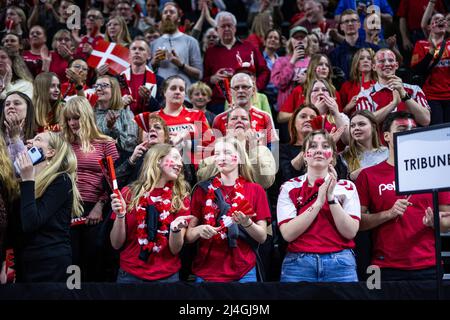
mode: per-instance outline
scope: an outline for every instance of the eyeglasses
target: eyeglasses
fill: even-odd
[[[98,83],[100,84],[95,84],[92,86],[95,90],[99,89],[103,90],[111,86],[110,84],[106,83]]]
[[[219,37],[215,35],[209,35],[205,37],[208,39],[216,39]]]
[[[98,15],[89,15],[88,14],[87,19],[92,20],[97,20],[102,19],[102,17]]]
[[[348,19],[350,20],[345,20],[340,23],[344,24],[354,24],[358,22],[358,20],[356,19]]]
[[[253,86],[243,85],[238,85],[230,88],[235,91],[242,90],[248,90],[252,88],[253,88]]]
[[[88,68],[86,67],[84,67],[80,65],[72,65],[72,67],[79,70],[88,71]]]

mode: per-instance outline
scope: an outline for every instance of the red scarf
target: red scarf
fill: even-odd
[[[222,185],[218,175],[216,176],[208,187],[208,191],[206,197],[206,201],[205,206],[203,212],[205,223],[214,227],[219,227],[223,228],[217,234],[216,238],[225,239],[227,238],[227,231],[228,229],[225,225],[224,220],[224,216],[220,221],[219,226],[216,226],[216,209],[212,205],[215,199],[215,190],[219,189]],[[234,185],[232,193],[230,195],[231,202],[231,207],[225,216],[230,218],[235,211],[240,211],[247,215],[253,214],[254,210],[250,204],[244,197],[244,188],[243,186],[246,180],[243,177],[239,176]]]
[[[139,200],[138,204],[135,208],[136,212],[137,228],[137,236],[140,247],[149,253],[153,252],[158,253],[168,244],[168,239],[167,237],[169,232],[170,224],[174,219],[173,215],[170,211],[171,207],[172,197],[173,182],[169,182],[164,186],[162,195],[157,197],[151,196],[151,192],[146,192]],[[146,207],[150,205],[154,205],[159,213],[158,224],[159,225],[155,241],[148,241],[147,222],[146,224],[147,214]]]
[[[308,185],[308,179],[307,177],[301,189],[300,194],[300,195],[297,199],[297,201],[296,206],[299,211],[298,214],[302,213],[310,207],[316,201],[318,194],[319,187],[323,184],[325,180],[322,178],[316,179],[313,186],[310,188]]]

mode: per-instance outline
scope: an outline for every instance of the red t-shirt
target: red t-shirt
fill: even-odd
[[[229,248],[227,239],[214,239],[206,240],[200,238],[198,244],[198,251],[196,257],[194,258],[192,270],[194,274],[208,281],[223,282],[236,281],[240,279],[256,265],[256,257],[254,252],[250,245],[242,239],[237,238],[237,248]],[[252,206],[257,216],[251,218],[255,222],[265,220],[270,224],[270,212],[265,191],[261,186],[255,183],[244,182],[244,196]],[[204,224],[203,211],[206,201],[206,193],[202,188],[198,187],[193,193],[191,206],[192,214],[199,219],[198,225]],[[231,192],[234,186],[230,186],[226,187],[222,186],[221,190],[224,196]]]
[[[267,135],[267,145],[273,141],[278,141],[278,137],[276,133],[275,128],[272,117],[266,112],[261,110],[254,107],[249,108],[250,123],[250,127],[256,131]],[[222,135],[226,135],[226,126],[228,114],[232,109],[229,109],[216,116],[213,123],[213,128],[219,130]]]
[[[55,51],[51,51],[50,53],[52,58],[51,63],[49,69],[50,72],[54,72],[58,77],[60,81],[60,83],[66,82],[68,80],[65,73],[67,67],[68,68],[69,62],[66,60],[60,55],[56,52]]]
[[[398,17],[405,17],[408,31],[418,30],[422,30],[421,27],[421,21],[424,13],[429,2],[429,0],[401,0],[399,6],[397,13]],[[446,12],[445,8],[441,0],[437,0],[434,7],[437,12],[444,13]]]
[[[287,250],[291,252],[326,253],[341,251],[344,249],[354,247],[354,241],[344,238],[338,231],[328,204],[329,203],[325,203],[315,219],[306,231],[293,241],[289,243]],[[307,201],[302,198],[301,194],[309,194],[312,187],[308,186],[307,176],[304,175],[288,181],[282,185],[278,199],[277,208],[277,216],[278,224],[281,225],[288,222],[300,214],[299,201]],[[334,193],[345,212],[355,219],[360,220],[360,212],[361,212],[358,195],[355,185],[350,180],[339,180],[335,188]],[[314,204],[316,200],[312,201],[301,209],[305,210]]]
[[[280,109],[280,112],[294,113],[305,101],[305,97],[304,95],[303,88],[301,85],[297,85],[289,95],[283,104]],[[336,93],[336,101],[338,105],[339,110],[341,113],[343,109],[343,105],[341,99],[340,94],[337,90]]]
[[[181,267],[181,263],[178,255],[173,255],[170,250],[169,245],[163,247],[161,251],[157,253],[152,252],[146,262],[139,259],[140,247],[137,237],[137,229],[136,210],[133,208],[126,216],[126,239],[120,254],[120,268],[126,272],[131,274],[141,279],[150,280],[156,280],[166,278],[179,271]],[[184,198],[184,205],[187,209],[182,209],[175,214],[171,214],[168,219],[172,222],[176,218],[180,216],[185,216],[190,214],[190,204],[189,197]],[[121,191],[128,206],[132,200],[132,196],[129,188],[126,187]],[[162,195],[164,189],[160,188],[156,188],[151,192],[151,196],[157,197]],[[115,214],[110,218],[115,219]]]
[[[208,146],[214,139],[210,130],[205,114],[198,110],[189,109],[183,106],[182,110],[178,116],[172,116],[165,113],[163,109],[158,110],[155,113],[165,120],[169,131],[169,135],[174,135],[186,130],[190,132],[191,136],[191,139],[196,140],[195,146],[196,145]],[[191,153],[191,163],[197,165],[201,160],[201,155],[197,154],[197,150],[193,149]]]
[[[440,60],[433,68],[429,74],[423,86],[423,90],[428,100],[450,100],[450,40],[447,40],[445,49]],[[413,67],[423,59],[429,51],[430,47],[429,41],[424,40],[416,41],[411,61],[411,66]],[[435,58],[437,57],[442,44],[440,42],[435,52]]]
[[[34,54],[30,51],[24,51],[22,54],[24,61],[34,78],[40,73],[42,72],[42,59],[40,54],[38,55]]]
[[[376,82],[375,80],[367,81],[362,84],[362,85],[358,82],[356,82],[348,80],[342,84],[341,88],[339,92],[341,103],[342,108],[339,109],[342,113],[346,105],[350,102],[353,97],[358,95],[361,91],[361,86],[363,90],[366,90],[372,87]],[[356,111],[356,107],[353,108],[345,114],[350,115],[355,111]]]
[[[413,204],[408,207],[402,217],[392,219],[373,229],[373,243],[372,264],[387,268],[395,268],[409,270],[423,269],[435,266],[435,245],[433,229],[423,224],[423,218],[427,207],[433,208],[432,194],[413,194],[408,200]],[[359,195],[361,206],[367,207],[370,214],[377,214],[382,211],[389,210],[394,204],[397,199],[405,199],[404,195],[397,195],[395,189],[395,168],[385,161],[377,165],[363,169],[355,182]],[[440,193],[439,201],[442,205],[450,203],[450,193]]]

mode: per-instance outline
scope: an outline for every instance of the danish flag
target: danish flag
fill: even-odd
[[[114,74],[119,74],[124,71],[130,66],[129,59],[129,49],[115,43],[111,43],[103,40],[98,40],[90,56],[87,61],[88,65],[93,68],[96,68],[105,64],[108,63],[110,72]]]

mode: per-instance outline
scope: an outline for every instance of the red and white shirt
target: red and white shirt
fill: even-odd
[[[138,223],[136,219],[136,210],[133,208],[126,216],[126,239],[120,254],[120,268],[126,272],[139,278],[152,281],[166,278],[178,272],[181,267],[181,262],[178,255],[173,255],[170,250],[169,245],[165,246],[159,253],[151,253],[147,261],[142,261],[139,257],[141,247],[138,242],[137,233],[137,227]],[[187,209],[181,209],[176,214],[172,214],[172,221],[180,216],[185,216],[190,214],[190,204],[189,197],[184,198],[184,205]],[[128,205],[132,201],[131,196],[131,192],[127,186],[121,191],[127,204]],[[157,197],[161,195],[164,189],[156,187],[151,193],[152,196]],[[117,218],[113,212],[112,219]]]
[[[345,249],[354,247],[354,241],[346,239],[339,233],[330,210],[328,203],[325,203],[315,219],[306,231],[293,241],[289,243],[287,250],[291,252],[324,253],[337,252]],[[302,188],[313,188],[308,186],[307,174],[299,177],[289,180],[282,185],[278,199],[277,208],[277,216],[278,224],[281,225],[290,221],[300,214],[300,208],[299,203],[305,202],[308,199],[302,199]],[[358,193],[354,184],[348,180],[339,180],[335,188],[334,194],[345,212],[355,219],[360,220],[361,211]],[[304,205],[303,210],[314,204],[316,200],[312,200],[309,204]]]
[[[208,240],[203,239],[199,239],[197,256],[194,259],[192,269],[193,273],[207,281],[222,282],[236,281],[240,279],[256,265],[256,256],[250,245],[245,241],[240,238],[237,239],[237,248],[230,248],[227,240],[213,238]],[[257,216],[250,218],[255,222],[262,220],[266,220],[269,225],[271,217],[265,190],[259,184],[254,183],[245,182],[243,186],[244,194],[245,199],[249,201],[253,208]],[[203,209],[206,202],[206,192],[199,187],[193,192],[191,206],[192,214],[199,220],[198,225],[205,224],[203,213]],[[225,197],[233,191],[234,186],[221,186],[220,189]],[[230,200],[225,200],[230,204]]]
[[[389,220],[375,228],[372,233],[373,243],[372,264],[387,268],[394,268],[408,270],[414,270],[427,268],[435,266],[435,245],[433,229],[424,225],[422,220],[427,207],[433,208],[432,194],[413,194],[408,200],[413,204],[407,208],[403,216]],[[405,199],[406,195],[397,195],[395,189],[395,167],[385,161],[377,165],[363,169],[355,182],[359,195],[361,206],[367,207],[370,214],[378,214],[383,211],[391,209],[397,199]],[[450,196],[448,192],[439,194],[439,204],[450,204]]]
[[[131,67],[122,72],[122,75],[124,75],[127,82],[128,88],[122,89],[122,96],[129,94],[134,98],[135,102],[131,102],[130,109],[135,115],[146,111],[143,105],[144,102],[139,94],[139,87],[142,86],[146,87],[149,90],[152,97],[155,97],[157,92],[156,77],[152,70],[147,66],[144,74],[132,74]]]
[[[358,95],[356,106],[356,110],[368,110],[372,112],[375,112],[383,108],[393,101],[393,96],[392,90],[385,85],[383,85],[378,82],[371,88],[363,91]],[[430,110],[426,97],[422,90],[419,86],[403,83],[403,86],[406,92],[421,106]],[[400,111],[407,111],[407,107],[405,102],[401,101],[391,112]]]
[[[260,133],[266,134],[268,144],[274,141],[279,141],[278,136],[276,132],[272,117],[266,112],[252,106],[249,110],[250,124],[251,128]],[[219,130],[224,137],[226,134],[226,126],[228,114],[233,109],[231,108],[214,117],[213,128]]]

